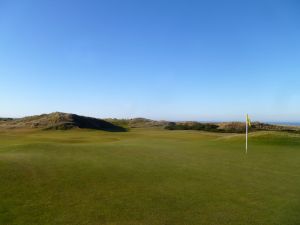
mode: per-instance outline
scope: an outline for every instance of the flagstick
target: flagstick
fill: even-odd
[[[247,155],[248,143],[248,123],[247,119],[248,119],[246,116],[246,153]]]

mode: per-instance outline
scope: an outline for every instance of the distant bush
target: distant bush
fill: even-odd
[[[199,123],[195,122],[189,123],[178,123],[170,122],[165,128],[165,129],[172,130],[197,130],[208,131],[212,131],[217,132],[215,131],[220,131],[218,128],[219,126],[215,124],[209,123]]]
[[[14,119],[12,118],[0,118],[0,121],[12,121]]]

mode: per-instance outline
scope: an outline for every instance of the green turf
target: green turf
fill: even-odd
[[[296,225],[300,223],[300,136],[295,134],[267,132],[251,133],[249,137],[249,153],[245,156],[244,147],[244,135],[239,135],[208,133],[194,131],[136,130],[124,133],[115,133],[96,131],[79,131],[0,132],[0,225],[155,225],[274,225]]]

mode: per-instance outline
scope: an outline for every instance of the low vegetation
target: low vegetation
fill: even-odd
[[[181,123],[170,122],[165,128],[165,129],[172,130],[200,130],[205,131],[218,132],[221,130],[217,129],[220,127],[216,124],[208,123],[189,122],[179,122]]]
[[[245,131],[245,123],[238,122],[216,123],[209,123],[189,122],[170,122],[166,127],[165,125],[165,129],[172,130],[198,130],[214,132],[235,133],[244,133]],[[300,133],[300,127],[294,126],[283,126],[268,124],[264,123],[254,122],[249,129],[249,132],[260,131],[282,131],[287,132]]]
[[[144,118],[123,119],[119,119],[113,118],[115,119],[108,118],[110,119],[105,119],[105,120],[114,124],[128,128],[152,128],[156,127],[158,128],[162,128],[168,125],[170,123],[167,121],[160,121],[152,120]]]

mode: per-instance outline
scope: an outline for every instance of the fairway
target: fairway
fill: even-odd
[[[249,148],[246,156],[244,144],[245,138],[243,134],[227,134],[192,131],[171,131],[151,128],[147,129],[133,129],[128,132],[111,132],[75,129],[67,131],[0,131],[0,225],[7,225],[203,225],[296,225],[300,223],[300,135],[280,132],[257,132],[249,134]]]

